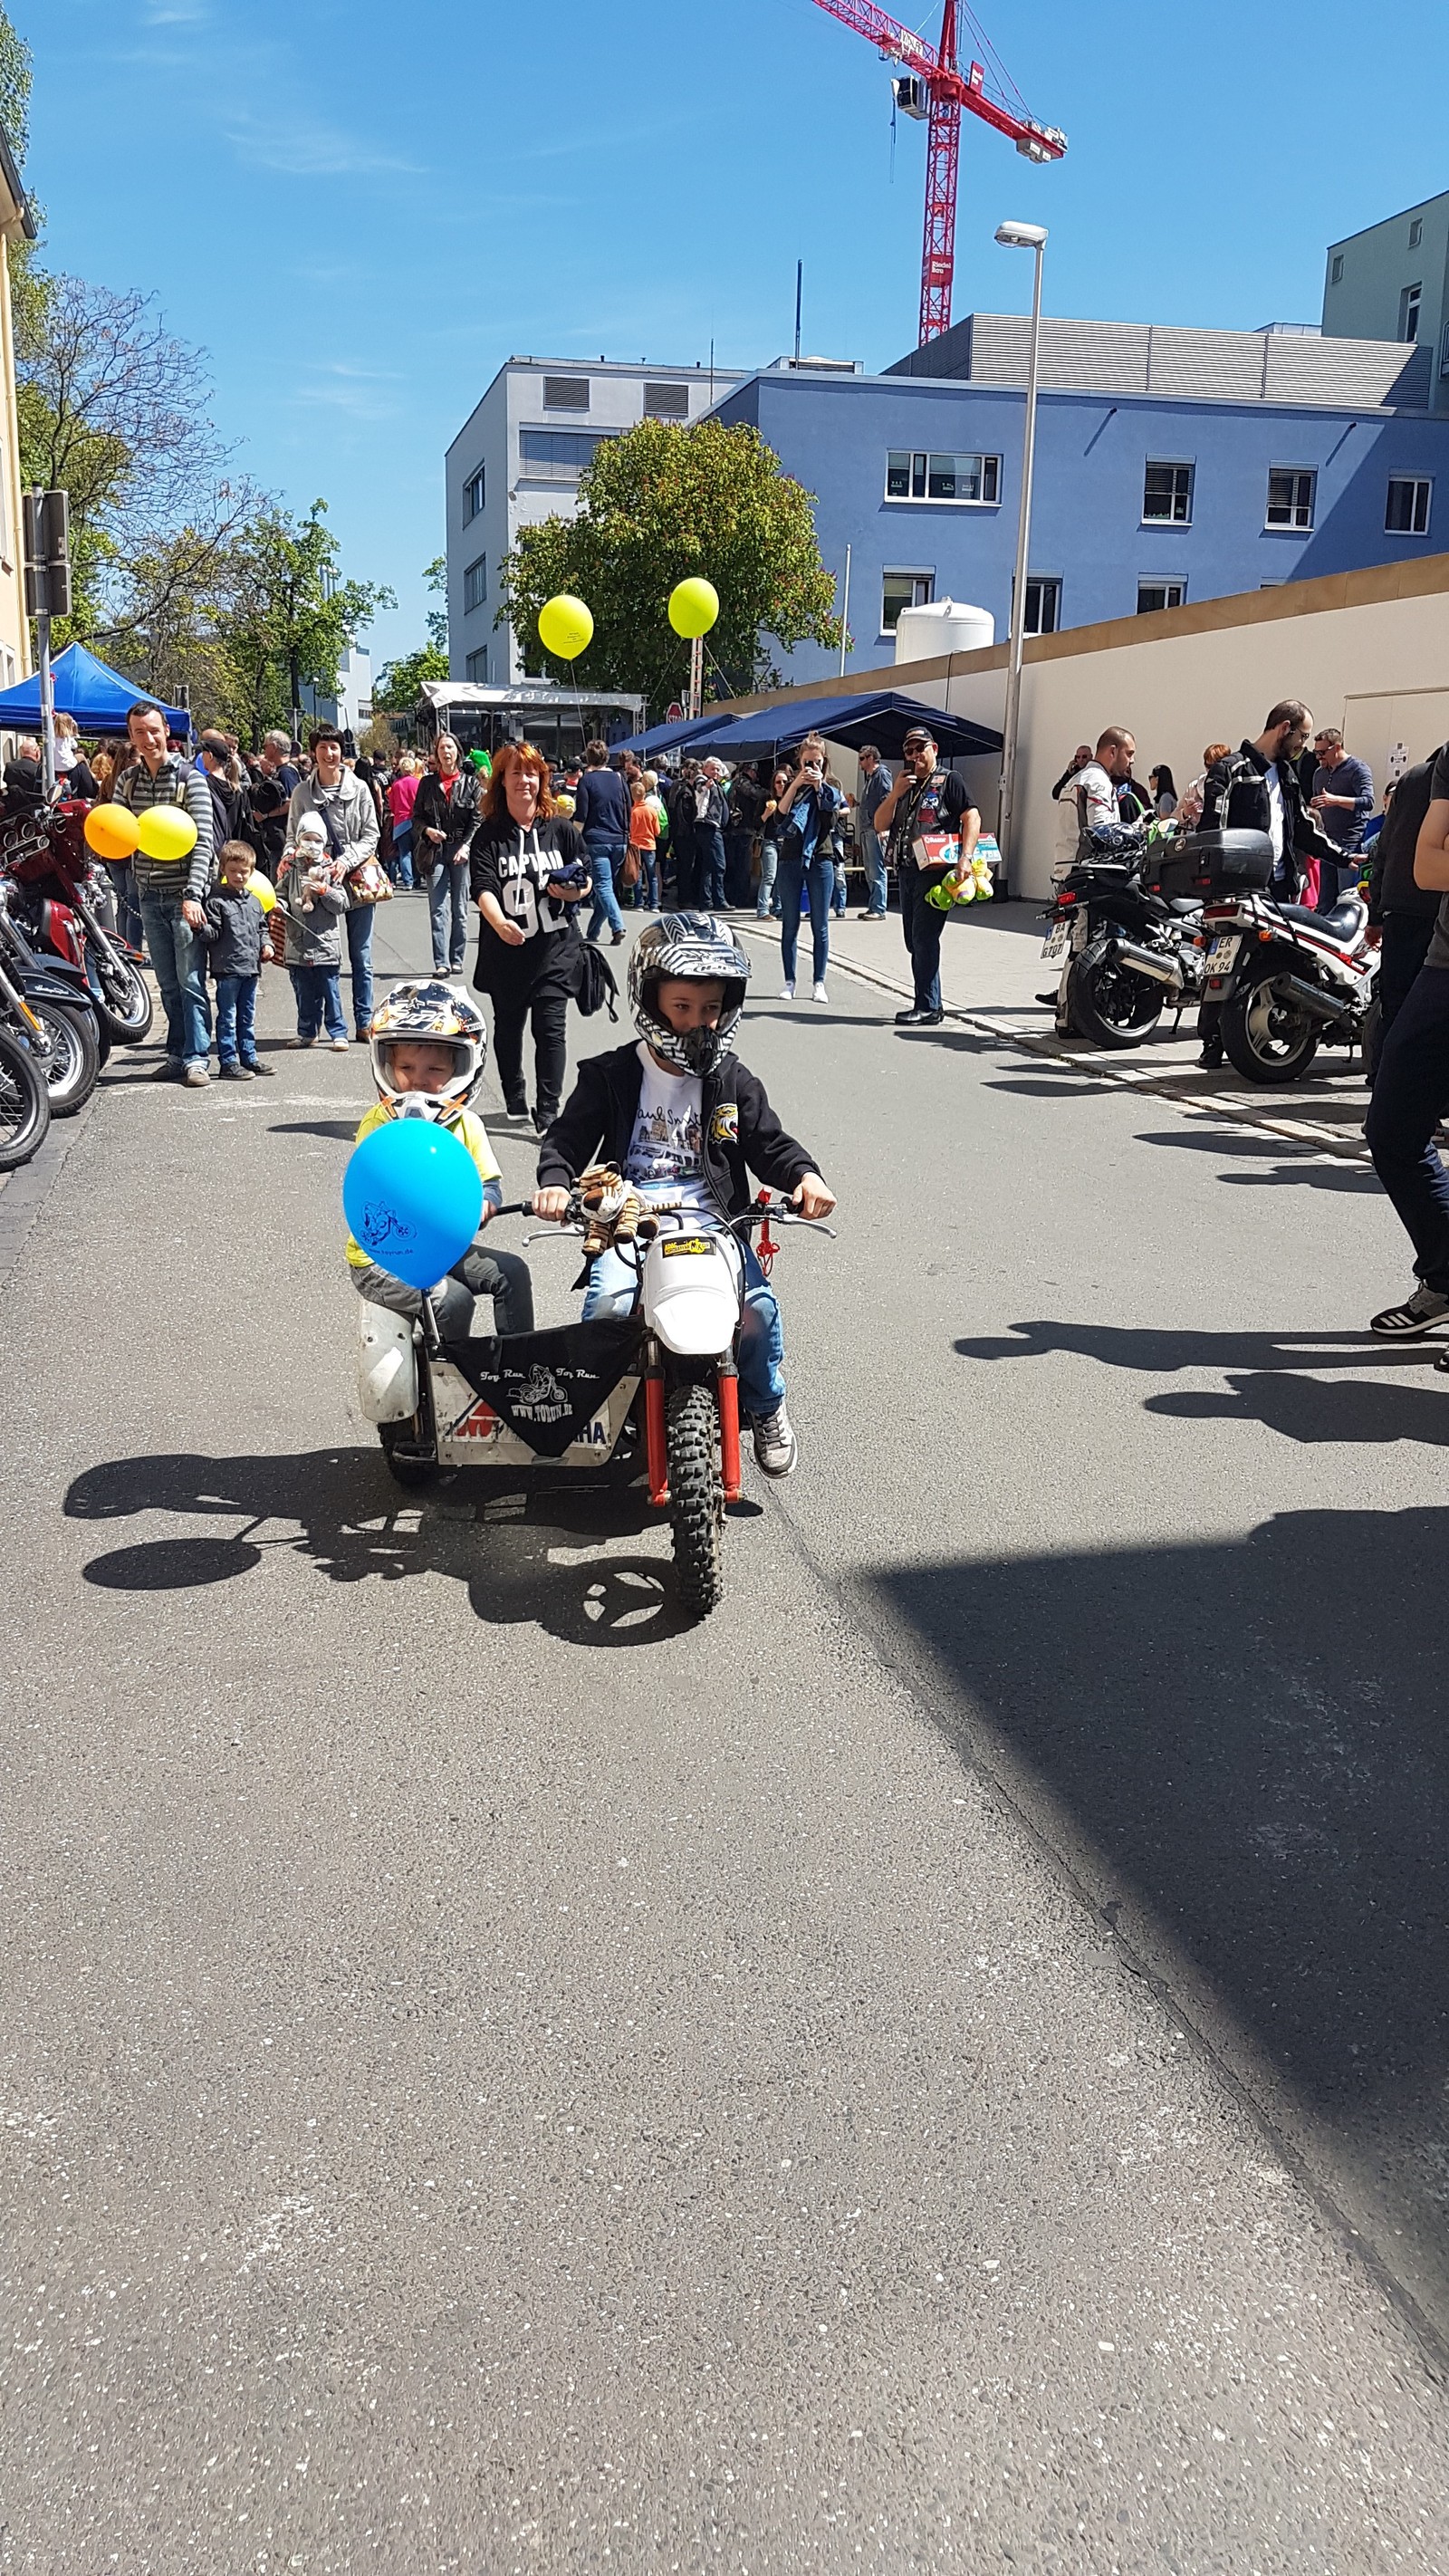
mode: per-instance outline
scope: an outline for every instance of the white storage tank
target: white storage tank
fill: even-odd
[[[896,630],[895,659],[897,664],[922,661],[989,648],[995,644],[993,613],[967,603],[958,603],[948,597],[900,609]]]

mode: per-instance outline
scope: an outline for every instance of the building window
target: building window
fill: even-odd
[[[1184,604],[1187,586],[1185,580],[1139,579],[1137,594],[1137,614],[1142,615],[1179,607]]]
[[[1429,531],[1431,478],[1390,478],[1388,485],[1385,530],[1390,533],[1424,535]]]
[[[646,382],[644,388],[644,417],[672,420],[689,418],[689,386],[683,382]]]
[[[463,515],[465,524],[470,522],[483,511],[485,503],[485,469],[481,464],[465,483],[463,493]]]
[[[1422,288],[1421,282],[1403,287],[1400,294],[1398,339],[1402,342],[1414,343],[1417,337]]]
[[[546,409],[588,412],[590,405],[590,381],[586,378],[545,375],[543,382],[543,402]]]
[[[1421,246],[1423,235],[1423,224],[1421,218],[1416,217],[1410,222],[1408,241],[1409,248],[1413,249]]]
[[[1191,523],[1194,468],[1191,463],[1156,462],[1146,463],[1142,515],[1144,523],[1187,525]]]
[[[1266,526],[1271,529],[1312,530],[1317,475],[1312,470],[1275,468],[1269,472]]]
[[[995,505],[999,499],[1000,460],[996,456],[950,452],[888,451],[886,499]]]
[[[1055,633],[1060,626],[1061,578],[1029,576],[1026,585],[1024,632],[1025,636],[1037,636]]]
[[[1331,271],[1330,280],[1331,284],[1336,285],[1342,282],[1344,271],[1344,257],[1342,253],[1334,255],[1331,264]]]
[[[485,557],[479,557],[465,569],[463,586],[464,612],[468,613],[484,605],[487,598],[487,569]]]
[[[484,647],[470,653],[466,659],[466,678],[471,683],[487,685],[489,677],[489,657],[488,648]]]
[[[928,604],[934,597],[934,575],[928,572],[896,571],[888,570],[883,573],[881,622],[881,633],[894,634],[901,609]]]
[[[592,462],[602,434],[570,432],[523,428],[519,434],[520,476],[531,481],[577,482],[580,472]]]

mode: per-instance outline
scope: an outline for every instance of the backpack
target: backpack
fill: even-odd
[[[581,1016],[590,1017],[606,1006],[611,1021],[617,1023],[618,986],[609,962],[599,947],[590,941],[584,941],[582,962],[576,1000]]]

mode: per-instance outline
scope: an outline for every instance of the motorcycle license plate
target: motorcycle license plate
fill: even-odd
[[[1049,963],[1060,963],[1066,956],[1074,923],[1068,919],[1062,919],[1054,924],[1043,945],[1042,956]]]
[[[1213,941],[1207,953],[1204,972],[1210,977],[1221,977],[1226,975],[1232,966],[1241,943],[1241,934],[1234,933],[1217,936]]]

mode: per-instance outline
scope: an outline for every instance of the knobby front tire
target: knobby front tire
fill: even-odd
[[[697,1382],[672,1389],[667,1399],[666,1432],[676,1582],[682,1606],[694,1616],[707,1616],[723,1597],[723,1489],[719,1463],[719,1419],[715,1389]]]

